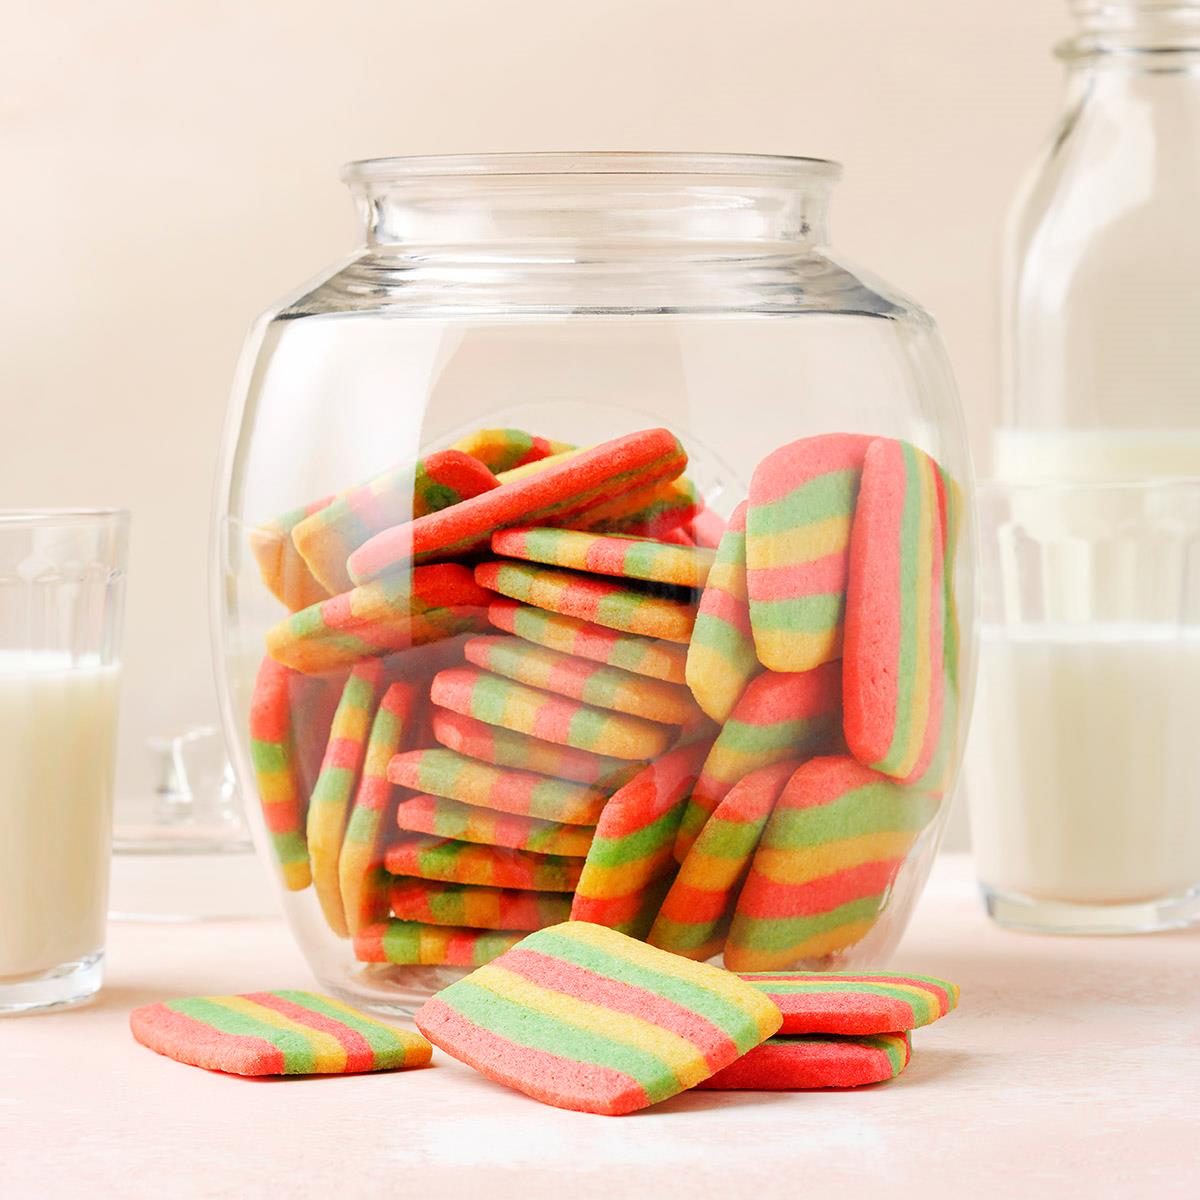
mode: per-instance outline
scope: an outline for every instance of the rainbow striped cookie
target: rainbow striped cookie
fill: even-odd
[[[583,859],[540,854],[456,841],[434,836],[406,835],[386,850],[385,865],[391,874],[448,882],[537,891],[568,892],[576,887],[583,864]]]
[[[453,711],[547,741],[626,760],[649,760],[664,752],[673,738],[673,730],[661,724],[598,708],[561,696],[533,688],[472,667],[444,669],[434,677],[431,693],[432,701]]]
[[[690,592],[671,589],[659,584],[659,589],[673,594],[657,594],[647,585],[641,589],[609,579],[532,564],[516,562],[487,562],[475,567],[475,578],[480,587],[543,610],[626,633],[683,644],[690,641],[696,611]]]
[[[452,799],[422,794],[400,800],[396,810],[396,825],[402,830],[491,846],[573,857],[585,857],[592,842],[592,829],[585,826],[565,824],[471,806]]]
[[[742,978],[768,996],[785,1017],[780,1032],[802,1034],[868,1035],[903,1032],[928,1025],[946,1015],[958,1005],[959,987],[939,978],[891,973],[854,974],[840,973],[777,972],[742,974]]]
[[[354,936],[354,957],[361,962],[401,965],[452,966],[478,966],[490,961],[515,945],[526,935],[522,932],[420,924],[412,921],[388,920],[367,927]]]
[[[779,799],[758,846],[749,876],[739,897],[724,953],[726,967],[736,971],[769,971],[827,958],[861,940],[870,931],[887,901],[893,881],[913,844],[938,807],[936,799],[862,766],[848,755],[812,759],[795,772]]]
[[[840,733],[840,663],[834,662],[807,672],[782,674],[764,671],[750,683],[719,733],[685,811],[676,845],[676,858],[681,862],[718,804],[736,782],[756,768],[830,749]]]
[[[292,541],[291,531],[306,518],[332,502],[335,497],[329,496],[303,507],[285,513],[250,530],[247,536],[248,544],[257,564],[261,578],[269,591],[291,611],[306,608],[328,598],[329,592],[317,582]]]
[[[354,587],[345,565],[350,554],[376,533],[451,506],[500,486],[491,471],[479,460],[457,450],[444,450],[393,468],[341,494],[300,521],[291,531],[292,540],[314,577],[329,593],[341,593]]]
[[[200,997],[168,1001],[135,1008],[129,1018],[134,1039],[158,1053],[189,1065],[246,1076],[342,1074],[426,1066],[431,1059],[431,1045],[418,1035],[388,1026],[338,1001],[303,991],[286,990],[238,995]]]
[[[513,558],[580,571],[695,588],[703,587],[714,559],[712,550],[668,543],[642,537],[546,527],[503,530],[493,535],[490,546],[495,553]]]
[[[615,1116],[649,1106],[698,1084],[774,1034],[782,1017],[762,994],[728,973],[660,951],[604,927],[575,921],[533,933],[497,960],[448,987],[426,1003],[415,1016],[416,1025],[434,1044],[488,1077],[550,1105]]]
[[[574,825],[594,825],[609,795],[604,787],[580,784],[514,768],[499,767],[469,758],[447,749],[432,748],[405,752],[394,757],[387,770],[391,783],[418,791],[445,797],[482,808]]]
[[[730,715],[749,682],[761,669],[756,652],[750,623],[746,576],[745,523],[747,506],[744,502],[736,508],[722,537],[700,601],[687,657],[686,681],[700,707],[713,720],[724,722]]]
[[[486,624],[486,607],[493,597],[474,583],[470,570],[458,564],[442,563],[407,570],[331,598],[295,614],[270,629],[265,637],[269,656],[303,673],[316,673],[482,629]]]
[[[477,430],[452,444],[451,449],[460,451],[480,461],[495,475],[574,450],[572,445],[532,435],[521,430],[508,428],[490,428]]]
[[[642,489],[615,496],[606,503],[592,507],[574,523],[582,529],[661,539],[690,522],[699,510],[702,503],[695,485],[687,478],[676,478]]]
[[[701,714],[687,687],[637,675],[631,672],[535,645],[513,636],[484,635],[471,638],[464,644],[464,655],[468,662],[506,678],[603,708],[666,724],[683,725],[693,723]]]
[[[571,911],[572,919],[608,926],[637,937],[645,937],[675,869],[672,850],[685,802],[709,747],[702,741],[677,748],[649,765],[612,796],[602,812],[576,889]]]
[[[391,912],[400,921],[487,929],[531,931],[566,921],[569,917],[571,898],[568,894],[526,891],[398,877],[393,879],[390,891]]]
[[[305,889],[312,882],[305,829],[308,794],[297,757],[293,724],[293,708],[305,678],[269,658],[265,658],[260,665],[252,694],[249,719],[251,759],[266,829],[286,888],[293,891]]]
[[[391,759],[413,735],[417,690],[411,682],[396,682],[387,687],[375,713],[368,738],[361,775],[347,822],[338,861],[338,881],[349,932],[354,935],[363,927],[387,915],[386,876],[383,870],[383,844],[393,788],[387,778],[387,768]]]
[[[814,1035],[786,1035],[773,1037],[698,1086],[711,1089],[794,1090],[824,1088],[849,1088],[883,1082],[900,1075],[911,1058],[911,1046],[907,1033],[884,1033],[875,1036],[853,1037],[834,1037]]]
[[[610,499],[677,477],[686,468],[687,456],[677,439],[666,429],[646,429],[566,456],[560,461],[543,460],[516,470],[533,472],[514,479],[510,471],[494,490],[379,533],[351,554],[348,564],[349,576],[359,585],[387,574],[406,563],[459,556],[484,546],[496,530],[517,525],[576,524],[576,518]]]
[[[940,737],[943,705],[945,500],[942,475],[934,461],[911,444],[880,438],[872,443],[865,456],[857,509],[850,537],[850,570],[846,601],[844,663],[844,728],[849,749],[864,765],[905,782],[914,782],[928,770]]]
[[[552,743],[481,722],[471,717],[440,708],[434,710],[431,730],[435,739],[445,747],[468,757],[499,766],[514,767],[564,780],[597,785],[615,790],[638,769],[628,762]]]
[[[353,668],[347,679],[333,720],[321,770],[309,801],[306,832],[314,886],[327,924],[339,936],[348,936],[349,930],[340,884],[339,862],[349,808],[356,791],[377,704],[387,682],[381,660],[371,660]]]
[[[646,940],[652,945],[702,962],[721,952],[739,891],[747,874],[760,837],[782,788],[801,763],[794,759],[754,770],[737,782],[721,800],[683,860],[678,873],[664,899]]]
[[[850,531],[863,461],[872,438],[850,434],[834,434],[794,441],[763,459],[752,476],[747,513],[746,550],[750,619],[758,657],[765,666],[780,672],[806,671],[838,657],[841,650]]]
[[[685,683],[686,647],[654,638],[619,632],[594,623],[554,613],[505,599],[489,604],[488,618],[493,626],[539,645],[568,654],[627,670],[636,674],[675,683]]]

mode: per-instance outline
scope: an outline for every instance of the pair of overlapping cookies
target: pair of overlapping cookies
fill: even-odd
[[[415,1016],[423,1037],[395,1029],[328,998],[293,992],[198,998],[145,1006],[130,1017],[135,1038],[159,1052],[197,1066],[247,1075],[337,1073],[422,1066],[430,1062],[431,1043],[499,1082],[556,1107],[616,1116],[647,1107],[692,1088],[785,1090],[852,1087],[889,1080],[906,1068],[911,1055],[910,1032],[943,1016],[957,1005],[957,987],[927,976],[777,973],[738,975],[659,950],[602,926],[571,921],[535,933],[429,1000]]]
[[[265,582],[295,613],[270,630],[250,712],[252,751],[266,823],[288,888],[314,886],[326,921],[368,963],[482,965],[533,931],[570,918],[602,925],[696,960],[722,953],[731,970],[758,971],[827,960],[860,941],[878,920],[900,866],[939,806],[953,749],[958,653],[952,582],[956,490],[930,457],[904,442],[844,433],[798,440],[766,456],[727,524],[704,506],[685,476],[686,454],[670,431],[651,428],[582,451],[511,430],[491,430],[255,530],[251,540]]]

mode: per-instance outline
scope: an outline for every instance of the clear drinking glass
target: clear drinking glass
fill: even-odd
[[[991,916],[1004,926],[1044,932],[1132,933],[1174,927],[1200,919],[1200,740],[1196,731],[1200,687],[1200,482],[1161,482],[1137,484],[981,485],[982,621],[976,713],[965,762],[973,841],[984,898]]]
[[[1196,235],[1196,215],[1200,208],[1200,2],[1192,0],[1071,0],[1076,34],[1057,49],[1068,71],[1065,112],[1013,207],[1006,236],[1003,311],[1005,337],[1003,415],[996,442],[995,475],[1008,480],[1122,480],[1170,476],[1200,477],[1200,287],[1200,239]]]
[[[0,512],[0,1014],[72,1005],[92,997],[101,987],[111,839],[113,771],[128,514],[117,510]]]

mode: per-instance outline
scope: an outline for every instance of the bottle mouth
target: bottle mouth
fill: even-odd
[[[1077,25],[1076,35],[1056,46],[1056,54],[1067,63],[1103,55],[1137,54],[1149,56],[1170,56],[1176,54],[1191,54],[1200,49],[1200,0],[1071,0],[1070,8]]]
[[[819,179],[833,181],[841,177],[842,167],[835,161],[813,157],[760,154],[668,152],[541,152],[533,153],[494,153],[381,157],[350,162],[342,168],[341,179],[352,186],[410,180],[473,177],[586,176],[694,176],[736,177],[780,184],[798,184]]]

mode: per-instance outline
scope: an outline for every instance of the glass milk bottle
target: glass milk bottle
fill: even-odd
[[[996,446],[996,475],[1003,479],[1109,480],[1200,476],[1200,244],[1196,220],[1200,207],[1200,3],[1156,0],[1071,0],[1076,34],[1056,49],[1067,68],[1067,104],[1048,148],[1015,202],[1007,232],[1003,312],[1005,337],[1003,415]]]
[[[985,900],[995,920],[1012,927],[1061,932],[1133,932],[1185,924],[1200,917],[1200,745],[1193,730],[1200,694],[1200,427],[1200,4],[1118,0],[1073,0],[1076,34],[1057,50],[1068,67],[1068,104],[1048,150],[1016,202],[1008,231],[1005,288],[1005,393],[992,482],[982,494],[982,617],[979,701],[967,763],[973,837]]]

